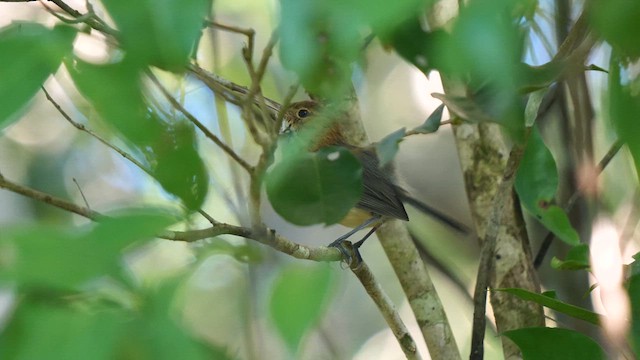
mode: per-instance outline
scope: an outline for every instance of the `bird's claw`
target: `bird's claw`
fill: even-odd
[[[349,241],[343,239],[339,239],[329,244],[329,247],[335,247],[340,251],[343,256],[343,261],[352,269],[356,269],[362,262],[362,258],[360,254],[359,249],[361,242],[353,244]]]

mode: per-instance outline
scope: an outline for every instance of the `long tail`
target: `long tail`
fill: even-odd
[[[434,218],[456,230],[462,233],[469,233],[470,229],[465,225],[458,221],[444,214],[438,210],[406,194],[401,194],[402,201],[409,204],[414,207],[426,214]]]

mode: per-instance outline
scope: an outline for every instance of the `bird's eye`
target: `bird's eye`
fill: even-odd
[[[309,110],[305,109],[300,109],[297,113],[298,117],[301,118],[305,118],[309,116],[310,114]]]

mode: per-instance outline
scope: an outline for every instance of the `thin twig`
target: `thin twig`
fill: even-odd
[[[215,226],[216,225],[220,223],[217,221],[211,216],[206,212],[205,211],[200,209],[198,212],[199,213],[208,220],[211,224]]]
[[[204,126],[201,122],[181,105],[168,91],[151,71],[146,71],[147,75],[160,90],[167,100],[177,109],[182,113],[195,125],[203,132],[203,134],[221,148],[226,153],[248,172],[252,173],[252,166],[239,156],[238,154]]]
[[[93,137],[105,145],[113,150],[145,172],[150,175],[152,175],[151,170],[123,150],[109,142],[94,132],[85,127],[84,125],[73,120],[52,97],[44,87],[41,87],[44,93],[46,98],[56,109],[63,117],[68,122],[79,130],[84,132]]]
[[[92,220],[97,221],[101,216],[100,214],[88,208],[82,207],[57,197],[10,181],[0,174],[0,187],[25,196],[51,205],[59,208],[79,215]]]
[[[91,12],[87,12],[86,14],[76,17],[69,19],[59,14],[42,0],[38,0],[43,7],[45,7],[46,11],[50,14],[55,17],[59,20],[65,23],[70,24],[84,23],[84,22],[88,21],[96,15]]]
[[[245,188],[246,183],[245,179],[241,176],[237,167],[229,165],[231,173],[232,185],[234,190],[235,200],[226,189],[220,194],[225,200],[229,208],[236,216],[236,218],[242,218],[239,204],[243,204],[245,199],[247,198]],[[214,94],[214,106],[217,117],[217,124],[222,138],[228,145],[233,147],[233,137],[232,137],[226,100],[221,96]],[[211,31],[211,35],[210,39],[213,51],[212,64],[214,72],[220,71],[221,56],[220,54],[221,50],[218,39],[219,35],[217,31]],[[227,159],[229,163],[233,161],[231,158]],[[254,342],[247,342],[250,344],[254,344]],[[248,334],[250,337],[252,334]]]
[[[390,299],[376,280],[365,262],[361,262],[356,266],[350,267],[355,276],[357,277],[368,294],[380,311],[400,346],[407,359],[421,359],[415,343]]]
[[[96,16],[92,16],[83,21],[88,25],[97,30],[106,34],[116,37],[119,35],[117,31],[107,25],[104,21],[100,19]],[[71,7],[61,0],[48,0],[55,4],[68,14],[75,18],[83,18],[84,15]]]
[[[222,96],[227,101],[233,104],[240,106],[246,102],[246,96],[249,92],[248,88],[223,78],[206,70],[195,64],[191,64],[186,68],[199,79],[211,90],[216,94]],[[264,97],[264,101],[268,104],[268,106],[274,109],[278,108],[279,104],[277,101]]]
[[[248,28],[242,28],[230,25],[222,24],[218,22],[214,21],[205,21],[205,24],[210,27],[222,30],[233,33],[235,33],[247,36],[249,38],[255,36],[255,30]]]
[[[79,184],[75,178],[72,178],[72,180],[76,186],[82,198],[85,205],[89,210],[90,208],[90,206]]]
[[[273,136],[276,137],[279,135],[284,119],[285,110],[291,103],[293,98],[297,92],[300,84],[296,82],[296,84],[290,87],[289,90],[285,96],[281,105],[277,110],[276,120],[274,125],[272,129],[274,133]]]
[[[597,175],[601,174],[602,172],[619,151],[624,143],[620,140],[616,140],[611,146],[607,152],[597,165]],[[534,260],[534,266],[536,269],[540,267],[553,241],[556,237],[554,233],[549,231],[543,241]],[[571,212],[577,201],[581,195],[580,189],[576,189],[567,201],[564,207],[564,211],[567,213]]]
[[[337,248],[329,247],[311,247],[297,244],[278,234],[274,230],[260,231],[256,232],[248,228],[217,222],[213,226],[203,229],[184,231],[167,231],[157,236],[163,239],[176,241],[193,242],[226,234],[238,236],[257,241],[296,258],[317,261],[342,261],[342,254]],[[10,191],[50,205],[79,215],[91,220],[96,221],[107,217],[97,212],[92,210],[28,187],[12,182],[5,178],[0,174],[0,188],[6,189]]]

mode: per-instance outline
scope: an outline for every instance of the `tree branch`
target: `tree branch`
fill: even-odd
[[[88,128],[84,125],[73,120],[62,108],[51,96],[45,87],[40,87],[44,93],[46,98],[56,109],[63,117],[66,120],[72,125],[79,130],[84,132],[93,137],[103,144],[115,151],[123,157],[148,174],[152,176],[151,170],[123,150],[116,146],[112,144]]]
[[[602,172],[619,151],[624,143],[620,140],[616,140],[611,146],[607,152],[598,164],[597,169],[597,175],[601,174]],[[535,258],[534,265],[536,269],[540,267],[548,250],[556,236],[554,233],[549,231],[545,237]],[[579,188],[575,190],[567,201],[564,207],[564,211],[568,213],[572,210],[576,202],[582,195]]]
[[[238,236],[256,241],[299,259],[304,259],[316,261],[342,261],[342,254],[337,248],[329,247],[309,247],[295,243],[278,234],[273,229],[265,232],[256,232],[250,229],[224,223],[215,222],[211,227],[203,229],[184,231],[167,231],[157,236],[163,239],[176,241],[191,242],[226,234]],[[10,181],[0,174],[0,188],[4,189],[73,213],[94,221],[99,221],[107,216],[87,208],[75,204],[68,201]]]
[[[393,304],[378,282],[375,279],[372,273],[364,261],[356,265],[350,267],[380,311],[399,344],[407,359],[420,359],[420,355],[417,351],[416,345],[414,341],[403,322]]]
[[[515,145],[510,154],[504,174],[496,192],[486,228],[486,232],[480,255],[480,259],[474,293],[474,309],[470,359],[482,359],[484,354],[484,337],[486,326],[486,303],[487,293],[490,283],[490,277],[494,270],[494,257],[498,235],[504,230],[505,218],[513,209],[513,184],[515,179],[515,175],[518,168],[524,152],[524,145]]]
[[[5,178],[0,172],[0,188],[8,190],[15,193],[20,194],[33,199],[79,215],[95,221],[99,220],[102,215],[88,208],[82,207],[57,197],[13,182]]]
[[[243,168],[250,173],[253,171],[253,167],[243,159],[232,149],[221,140],[180,104],[168,91],[151,71],[146,71],[147,75],[160,90],[166,99],[171,103],[173,107],[179,110],[184,115],[197,127],[201,130],[203,134],[217,145],[228,155],[238,163]]]

